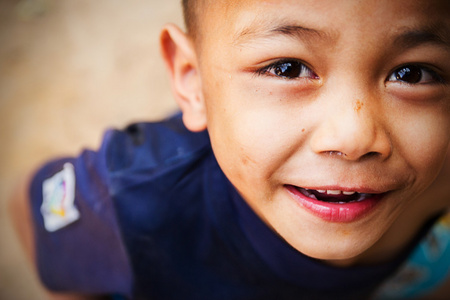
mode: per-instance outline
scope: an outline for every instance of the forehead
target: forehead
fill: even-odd
[[[450,1],[446,0],[347,0],[247,0],[206,0],[201,10],[200,16],[201,32],[204,40],[215,43],[221,40],[231,39],[235,42],[244,42],[249,39],[267,34],[274,30],[286,28],[299,24],[307,28],[313,28],[330,36],[337,36],[348,31],[363,31],[367,34],[377,32],[401,30],[405,28],[425,27],[432,28],[443,37],[449,35],[450,28]],[[395,24],[395,28],[390,26]]]

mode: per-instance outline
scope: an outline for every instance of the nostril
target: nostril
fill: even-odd
[[[356,159],[360,161],[364,160],[378,157],[382,156],[382,154],[374,151],[372,151],[363,155],[358,159]],[[323,153],[330,155],[328,156],[333,156],[345,158],[352,158],[345,153],[338,151],[326,151]]]
[[[362,160],[378,157],[382,155],[381,153],[375,152],[369,152],[365,154],[359,159]]]
[[[331,156],[344,156],[342,157],[348,156],[344,153],[339,151],[326,151],[327,154]]]

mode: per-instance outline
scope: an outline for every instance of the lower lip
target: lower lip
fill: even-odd
[[[349,223],[360,219],[372,211],[380,201],[384,194],[378,194],[364,200],[356,202],[342,203],[332,203],[316,200],[308,197],[304,195],[293,186],[285,186],[289,192],[300,205],[315,215],[326,221],[338,223]]]

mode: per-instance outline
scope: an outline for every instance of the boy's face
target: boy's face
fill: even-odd
[[[313,257],[329,260],[340,260],[356,258],[372,251],[379,254],[407,241],[427,217],[448,204],[423,192],[436,177],[445,158],[450,138],[450,6],[449,1],[373,0],[364,1],[290,0],[252,0],[230,1],[211,1],[200,17],[201,35],[198,52],[203,95],[206,107],[207,125],[216,157],[222,169],[243,197],[261,218],[294,248]],[[391,238],[397,232],[401,232],[401,238]]]

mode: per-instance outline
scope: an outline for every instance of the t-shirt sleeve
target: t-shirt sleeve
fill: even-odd
[[[108,186],[108,173],[104,155],[107,151],[109,134],[107,133],[103,144],[98,152],[90,151],[84,151],[78,158],[67,158],[55,160],[43,166],[35,175],[30,186],[30,202],[34,225],[36,257],[36,263],[39,275],[44,285],[51,290],[75,292],[86,294],[120,294],[126,296],[130,294],[132,281],[129,261],[123,244],[115,215],[114,209]]]

